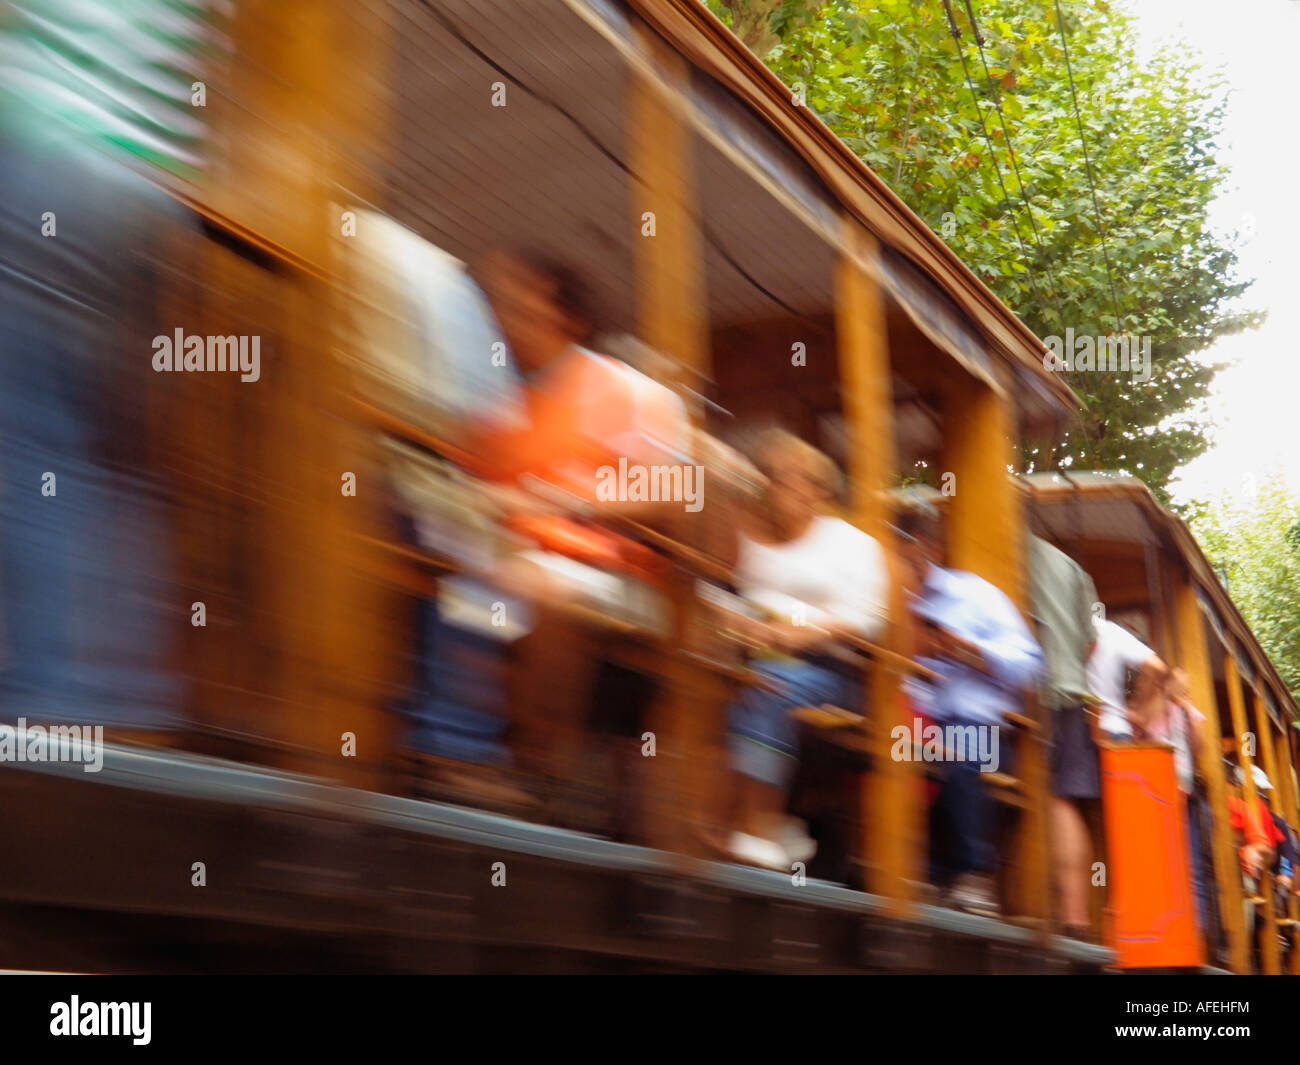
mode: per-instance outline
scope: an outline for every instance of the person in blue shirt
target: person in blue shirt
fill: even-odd
[[[991,916],[998,914],[992,876],[998,863],[993,841],[994,802],[980,774],[998,770],[999,734],[1006,713],[1023,709],[1025,693],[1036,688],[1045,670],[1044,657],[1020,613],[1005,592],[973,573],[946,568],[946,538],[940,511],[926,501],[916,501],[902,515],[899,526],[905,562],[912,567],[916,587],[911,604],[920,632],[919,661],[937,674],[938,679],[912,689],[914,700],[933,722],[945,728],[989,730],[978,742],[945,745],[945,758],[939,763],[942,789],[931,811],[931,881],[947,888],[948,903],[958,908]]]
[[[147,19],[149,5],[42,4],[7,4],[0,18],[0,492],[0,721],[64,722],[150,732],[183,728],[186,681],[176,666],[176,616],[182,606],[188,623],[191,595],[172,550],[176,508],[156,444],[159,410],[184,408],[185,400],[150,370],[150,338],[173,327],[158,316],[177,299],[171,280],[178,272],[160,256],[164,245],[197,237],[192,218],[160,188],[141,148],[145,139],[167,152],[166,120],[143,117],[152,105],[169,111],[157,86],[179,70],[169,55],[187,33],[180,13],[168,46]]]

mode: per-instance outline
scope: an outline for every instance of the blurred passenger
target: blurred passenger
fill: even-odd
[[[1083,804],[1095,804],[1101,797],[1099,755],[1093,735],[1086,667],[1096,639],[1091,613],[1097,595],[1091,578],[1073,559],[1037,536],[1029,538],[1029,574],[1037,636],[1046,662],[1044,708],[1050,715],[1052,794],[1051,831],[1061,922],[1068,937],[1087,938],[1090,928],[1088,894],[1091,841]]]
[[[728,571],[733,569],[738,557],[740,516],[753,508],[761,494],[763,478],[752,462],[741,452],[706,429],[711,414],[731,418],[731,413],[710,400],[694,387],[705,388],[709,381],[690,367],[628,335],[609,335],[600,337],[597,348],[673,391],[681,400],[689,419],[689,451],[695,463],[707,473],[708,491],[707,504],[699,510],[682,514],[670,511],[659,516],[678,518],[665,529],[681,542],[701,551]]]
[[[1040,682],[1044,671],[1043,655],[1017,609],[1004,592],[974,573],[946,568],[946,538],[942,515],[934,505],[918,500],[901,516],[899,526],[908,562],[924,577],[912,607],[921,625],[920,661],[938,674],[939,680],[920,688],[928,694],[922,702],[927,716],[940,725],[977,726],[999,731],[1007,713],[1023,711],[1025,694]],[[947,887],[949,904],[976,914],[998,915],[993,879],[996,868],[994,801],[981,778],[981,762],[974,758],[950,757],[939,763],[943,789],[931,810],[931,875],[935,884]]]
[[[1173,748],[1175,768],[1179,789],[1183,796],[1188,828],[1189,858],[1201,929],[1206,932],[1210,929],[1209,907],[1213,905],[1205,872],[1206,841],[1201,838],[1201,822],[1197,792],[1196,762],[1201,748],[1201,734],[1205,717],[1191,702],[1188,685],[1189,677],[1185,669],[1175,668],[1169,674],[1166,685],[1166,697],[1161,713],[1147,722],[1137,733],[1138,738],[1150,738],[1168,744]]]
[[[1165,686],[1166,696],[1160,713],[1145,722],[1139,735],[1144,738],[1156,739],[1169,744],[1173,748],[1176,772],[1180,789],[1185,795],[1194,792],[1196,777],[1196,765],[1202,742],[1201,731],[1206,718],[1192,703],[1189,690],[1189,676],[1186,670],[1180,667],[1170,670]]]
[[[1297,868],[1300,868],[1300,853],[1295,832],[1276,811],[1272,811],[1271,816],[1280,840],[1274,866],[1275,905],[1279,914],[1286,914],[1289,894],[1293,893]]]
[[[418,602],[413,690],[406,707],[411,719],[411,747],[427,759],[419,789],[437,797],[519,812],[533,803],[501,774],[511,760],[504,741],[508,718],[506,683],[510,647],[529,627],[531,619],[528,585],[509,576],[506,560],[513,545],[499,530],[502,516],[527,504],[525,496],[488,479],[497,474],[488,457],[493,440],[529,425],[525,374],[567,350],[559,343],[550,351],[533,344],[518,362],[484,295],[460,262],[384,216],[368,213],[359,218],[356,241],[349,246],[358,301],[354,344],[370,374],[365,387],[380,387],[384,401],[398,407],[455,446],[461,469],[390,442],[386,458],[399,518],[408,539],[450,561],[456,572],[439,580],[436,597]]]
[[[670,568],[663,557],[641,541],[631,521],[669,532],[681,517],[703,506],[704,480],[692,462],[691,430],[684,405],[673,391],[622,361],[585,348],[594,317],[584,283],[571,270],[546,258],[501,252],[490,256],[479,272],[507,340],[527,374],[529,425],[485,443],[495,470],[552,502],[549,513],[532,508],[507,517],[508,526],[533,544],[518,557],[533,568],[528,578],[539,594],[535,629],[519,646],[520,712],[515,718],[516,746],[549,798],[552,821],[643,838],[635,776],[645,769],[645,758],[623,757],[614,826],[579,776],[589,776],[590,727],[625,755],[641,734],[655,679],[611,661],[612,644],[630,639],[655,647],[669,635],[672,612],[663,586]],[[644,499],[623,476],[668,474],[668,482],[692,498],[656,493]]]
[[[388,379],[400,404],[402,391],[420,396],[434,431],[451,445],[462,472],[399,452],[389,463],[415,539],[456,563],[458,574],[440,580],[437,600],[422,602],[413,735],[414,748],[432,758],[430,790],[440,796],[519,810],[531,801],[498,771],[513,761],[507,748],[508,667],[515,658],[534,706],[514,719],[525,768],[556,776],[576,770],[576,745],[602,661],[587,625],[573,623],[574,614],[636,629],[659,630],[666,626],[667,606],[652,585],[660,562],[653,551],[596,521],[609,510],[646,520],[683,503],[602,502],[597,495],[602,465],[685,463],[690,434],[682,405],[671,392],[624,364],[582,347],[593,320],[587,286],[572,269],[543,255],[500,250],[487,255],[476,272],[482,291],[460,263],[390,220],[368,214],[357,228],[366,303],[392,309],[387,318],[367,318],[357,339],[377,376]],[[409,348],[409,318],[415,320],[419,351]],[[624,686],[625,701],[645,701]]]
[[[1112,621],[1095,615],[1096,642],[1088,664],[1088,685],[1101,702],[1099,728],[1104,735],[1113,740],[1133,739],[1135,728],[1140,729],[1163,714],[1165,681],[1168,675],[1168,667],[1154,651],[1126,629]]]
[[[203,42],[215,36],[201,9],[178,11],[164,1],[92,6],[73,0],[14,0],[0,11],[0,422],[0,717],[89,722],[153,730],[176,725],[180,686],[169,659],[169,639],[190,599],[177,587],[170,557],[170,518],[151,468],[148,390],[165,387],[151,373],[152,338],[180,323],[162,322],[161,235],[189,220],[153,180],[159,169],[194,177],[203,127],[188,99]]]
[[[729,714],[731,767],[730,835],[720,844],[737,861],[784,870],[811,858],[817,847],[802,825],[784,814],[798,758],[798,726],[789,713],[799,707],[828,705],[857,710],[862,698],[857,671],[832,653],[845,636],[872,638],[886,622],[889,572],[878,542],[848,523],[825,513],[839,475],[830,459],[791,433],[772,429],[761,438],[754,459],[768,480],[763,504],[743,532],[735,574],[738,589],[758,617],[743,629],[759,648],[750,664],[766,683],[741,691]]]
[[[1273,904],[1278,912],[1285,912],[1286,898],[1291,889],[1297,855],[1292,834],[1283,818],[1272,807],[1270,800],[1273,796],[1273,784],[1261,767],[1255,765],[1252,769],[1252,776],[1256,785],[1259,821],[1267,838],[1270,851],[1263,874],[1271,877],[1274,890]]]
[[[1230,794],[1227,799],[1231,827],[1238,843],[1238,853],[1242,871],[1247,931],[1253,935],[1256,905],[1254,901],[1260,897],[1262,879],[1273,865],[1282,836],[1275,826],[1263,795],[1271,789],[1271,783],[1264,772],[1257,766],[1252,766],[1252,778],[1256,788],[1256,802],[1253,810],[1244,799],[1244,776],[1240,766],[1235,766],[1233,776],[1238,794]]]

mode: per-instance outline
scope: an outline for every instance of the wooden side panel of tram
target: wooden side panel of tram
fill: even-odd
[[[640,33],[639,45],[654,61],[657,75],[643,74],[632,80],[628,102],[629,154],[633,170],[641,179],[630,184],[629,221],[640,232],[645,212],[653,212],[656,224],[655,237],[636,242],[637,332],[644,342],[680,361],[687,368],[707,375],[710,359],[702,238],[689,206],[696,202],[695,161],[680,91],[690,81],[683,59],[650,33]],[[699,843],[688,826],[709,803],[710,791],[708,783],[717,736],[698,707],[710,704],[710,679],[678,653],[667,658],[663,690],[652,712],[651,727],[662,747],[656,765],[653,801],[648,819],[652,845],[680,851],[699,852]],[[680,649],[687,637],[694,609],[692,581],[680,572],[670,588],[674,616],[672,644]]]
[[[191,403],[171,416],[181,514],[177,552],[186,582],[207,605],[210,627],[185,634],[187,659],[196,663],[189,708],[205,749],[374,787],[383,782],[391,728],[379,693],[394,655],[373,581],[363,579],[356,546],[372,518],[378,485],[369,436],[347,425],[338,412],[351,386],[333,350],[340,300],[324,273],[338,230],[332,203],[340,187],[367,192],[365,167],[382,113],[363,75],[380,69],[382,30],[374,13],[294,0],[276,4],[256,0],[239,8],[231,28],[235,57],[228,70],[212,71],[213,148],[201,186],[183,191],[206,222],[206,235],[184,249],[192,282],[174,297],[176,323],[201,322],[210,334],[249,334],[261,340],[262,376],[257,382],[205,381],[183,384]],[[355,496],[341,491],[345,473],[357,476]]]
[[[1109,944],[1118,954],[1118,969],[1200,967],[1204,960],[1191,881],[1184,797],[1178,787],[1172,751],[1163,745],[1134,744],[1121,746],[1104,745],[1101,751],[1102,783],[1108,853],[1107,871],[1111,908]]]
[[[877,280],[878,246],[851,218],[844,219],[845,251],[837,264],[835,280],[838,356],[850,442],[848,468],[853,487],[852,519],[881,543],[891,564],[889,611],[893,622],[882,642],[893,652],[908,655],[912,645],[887,489],[895,468],[889,341],[883,296]],[[918,776],[914,762],[893,759],[889,752],[893,726],[906,718],[897,675],[877,666],[869,678],[866,711],[874,739],[872,769],[861,781],[859,800],[861,823],[858,858],[865,863],[867,889],[892,900],[893,913],[904,913],[911,900],[911,885],[917,881],[925,829]]]

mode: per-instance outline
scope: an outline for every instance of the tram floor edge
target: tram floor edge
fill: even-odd
[[[364,791],[279,771],[165,750],[105,745],[102,771],[90,775],[68,763],[0,764],[0,797],[8,814],[0,824],[0,968],[100,972],[640,972],[653,971],[1059,973],[1103,972],[1113,956],[1102,947],[1052,936],[1045,944],[1032,928],[922,905],[905,920],[889,916],[884,899],[841,886],[717,862],[684,862],[674,855],[463,808]]]

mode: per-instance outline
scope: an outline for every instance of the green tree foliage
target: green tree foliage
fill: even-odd
[[[1039,336],[1150,336],[1153,366],[1148,382],[1131,373],[1067,372],[1085,412],[1062,438],[1027,442],[1024,466],[1120,469],[1143,478],[1162,498],[1173,470],[1207,449],[1204,402],[1217,367],[1193,356],[1220,336],[1258,324],[1258,316],[1240,309],[1247,284],[1236,275],[1236,235],[1216,232],[1207,224],[1207,208],[1229,176],[1215,153],[1223,116],[1224,86],[1183,46],[1169,47],[1145,63],[1138,59],[1134,21],[1125,10],[1104,0],[1063,0],[1066,39],[1100,211],[1094,204],[1053,0],[972,0],[978,41],[964,0],[952,0],[953,23],[940,0],[706,0],[787,83],[803,85],[808,105],[874,169]]]
[[[1282,477],[1267,478],[1247,500],[1237,503],[1225,497],[1187,507],[1188,522],[1242,614],[1294,697],[1300,701],[1300,502],[1289,495]]]

